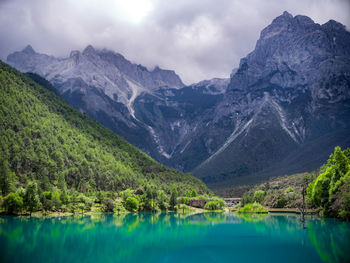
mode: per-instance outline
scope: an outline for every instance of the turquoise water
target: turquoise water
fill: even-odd
[[[0,217],[0,262],[136,262],[184,262],[296,262],[350,262],[350,224],[331,219],[308,218],[306,231],[302,227],[299,216],[293,215],[247,215],[241,216],[233,214],[208,213],[189,216],[172,213],[142,213],[136,214],[113,215],[107,214],[96,216],[71,217],[48,219],[40,219],[25,217]]]

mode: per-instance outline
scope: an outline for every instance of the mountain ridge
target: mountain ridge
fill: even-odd
[[[54,186],[54,181],[58,181],[60,186],[84,192],[100,190],[107,191],[119,191],[124,189],[141,187],[147,184],[153,184],[169,192],[175,184],[179,189],[192,188],[205,192],[209,189],[199,180],[190,175],[166,167],[156,161],[109,130],[67,104],[55,91],[49,82],[34,74],[25,75],[21,73],[0,61],[0,86],[1,90],[0,107],[1,124],[0,129],[0,161],[6,160],[20,181],[23,185],[29,180],[37,180],[41,183],[40,187],[44,192]]]
[[[321,26],[308,17],[285,12],[262,30],[254,50],[241,60],[238,68],[232,71],[229,79],[215,79],[204,81],[187,86],[181,86],[177,78],[163,77],[176,86],[159,85],[159,78],[154,77],[155,86],[148,88],[147,80],[142,88],[137,85],[137,76],[133,75],[134,79],[118,80],[124,85],[129,86],[128,92],[121,93],[87,84],[83,79],[79,79],[80,73],[83,77],[85,72],[78,72],[76,79],[68,79],[62,84],[58,81],[55,86],[69,103],[84,112],[163,163],[185,171],[192,171],[209,185],[220,187],[237,182],[244,183],[250,182],[253,177],[260,178],[287,173],[304,172],[286,160],[293,152],[297,157],[304,152],[307,145],[318,148],[313,143],[332,134],[338,136],[322,151],[317,153],[307,170],[321,166],[320,159],[325,161],[331,148],[338,144],[347,147],[347,136],[343,137],[350,128],[349,112],[350,84],[350,34],[343,25],[331,19]],[[82,51],[71,55],[83,54],[94,57],[99,51],[103,62],[113,66],[121,74],[128,72],[150,72],[141,65],[133,64],[130,70],[123,56],[112,51],[104,50],[97,51],[91,46]],[[22,62],[27,64],[27,69],[31,69],[37,60]],[[19,62],[10,55],[8,60],[14,65]],[[162,71],[164,76],[173,75],[172,71]],[[286,167],[277,167],[276,163],[284,163]],[[61,77],[52,77],[53,83]],[[28,59],[28,54],[23,54],[24,60]],[[46,55],[45,60],[50,61],[50,57]],[[67,92],[73,87],[75,92]],[[36,71],[40,75],[40,66]],[[89,92],[88,96],[83,92]]]

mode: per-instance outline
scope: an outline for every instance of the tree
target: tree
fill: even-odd
[[[209,210],[220,210],[224,208],[225,206],[225,202],[222,200],[212,200],[214,201],[209,201],[205,204],[204,209]]]
[[[171,192],[170,201],[170,208],[173,210],[175,210],[175,206],[177,205],[177,201],[178,193],[176,189],[177,188],[173,188]]]
[[[157,207],[155,205],[155,199],[157,198],[157,194],[158,194],[155,188],[156,187],[151,186],[147,186],[146,189],[145,195],[146,197],[145,208],[151,210],[151,211],[155,211]]]
[[[133,212],[137,211],[139,207],[139,203],[137,199],[133,197],[128,197],[124,203],[124,207],[129,211]]]
[[[3,202],[3,206],[7,213],[17,213],[22,211],[23,207],[23,198],[17,193],[10,193],[4,198]]]
[[[166,194],[163,190],[158,190],[157,193],[157,202],[160,209],[164,211],[168,209],[168,198]]]
[[[113,200],[110,198],[107,198],[103,199],[102,203],[103,207],[103,211],[106,212],[113,212],[114,208],[115,208],[115,204]]]
[[[286,196],[284,194],[280,194],[277,199],[276,208],[284,208],[288,201]]]
[[[32,212],[36,211],[40,208],[41,204],[38,193],[38,190],[36,182],[29,182],[26,187],[24,202],[24,204],[26,208],[30,213],[31,216]]]
[[[244,193],[242,197],[241,202],[242,206],[245,206],[246,204],[253,203],[254,201],[254,197],[252,193],[250,192],[252,191],[248,191]]]
[[[193,189],[191,193],[191,197],[193,198],[198,196],[196,195],[198,195],[196,190]]]
[[[255,191],[254,196],[254,201],[259,202],[257,203],[262,203],[265,197],[265,191],[261,190],[257,190],[259,191]]]
[[[61,208],[62,204],[61,197],[61,192],[58,190],[56,190],[52,192],[51,200],[52,200],[53,205],[56,210]]]
[[[125,190],[120,192],[120,195],[123,201],[125,202],[128,197],[134,197],[134,191],[131,189],[127,189]]]
[[[4,196],[11,192],[15,191],[16,187],[15,188],[16,178],[17,180],[15,173],[10,170],[8,163],[8,161],[4,159],[1,159],[0,162],[0,188],[2,192],[3,197]]]
[[[42,204],[43,210],[48,211],[52,210],[53,206],[52,197],[52,193],[48,191],[46,192],[42,192],[41,196],[40,200],[41,198],[41,202]]]

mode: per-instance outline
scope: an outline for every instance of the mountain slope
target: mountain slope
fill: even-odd
[[[191,156],[193,152],[189,146],[192,134],[198,127],[205,112],[212,111],[216,103],[220,100],[227,87],[229,79],[214,79],[205,81],[186,87],[174,72],[156,67],[153,71],[149,71],[141,65],[131,63],[120,54],[104,49],[98,50],[89,45],[81,52],[73,50],[68,58],[57,58],[35,52],[31,46],[27,46],[24,50],[9,55],[7,59],[8,63],[23,72],[33,72],[50,80],[65,100],[71,105],[82,112],[86,112],[91,117],[164,164],[184,170],[189,171],[199,164],[203,159],[199,158],[197,162],[186,158],[182,158],[183,154]]]
[[[229,79],[212,79],[185,87],[174,72],[157,69],[150,71],[140,65],[132,64],[119,54],[106,50],[96,50],[90,46],[82,52],[74,51],[69,58],[60,59],[37,53],[30,47],[8,56],[8,62],[22,71],[32,71],[47,77],[70,104],[120,135],[162,163],[186,171],[193,171],[195,176],[201,178],[211,187],[218,188],[257,182],[267,177],[314,170],[326,160],[330,151],[337,145],[348,148],[350,141],[350,35],[343,25],[332,20],[323,25],[315,24],[308,16],[294,16],[285,12],[262,31],[254,50],[241,60],[239,68],[233,71]]]
[[[16,174],[21,182],[25,183],[28,179],[36,179],[42,183],[43,190],[56,180],[61,184],[66,184],[69,188],[73,187],[79,191],[108,190],[115,191],[124,189],[129,187],[133,188],[148,183],[154,184],[168,191],[174,186],[181,189],[192,188],[200,192],[207,192],[208,190],[202,182],[188,174],[184,174],[161,165],[110,131],[68,105],[51,90],[55,89],[48,82],[36,75],[30,75],[39,85],[26,76],[0,61],[0,86],[1,90],[0,103],[0,149],[1,159],[8,160],[10,167]]]
[[[350,145],[350,33],[340,24],[332,20],[323,25],[315,24],[310,18],[303,16],[293,16],[286,11],[262,31],[254,51],[240,61],[240,65],[236,73],[232,75],[228,89],[223,101],[217,106],[213,121],[207,129],[215,129],[216,124],[225,122],[225,132],[231,129],[231,134],[219,133],[218,136],[226,138],[221,147],[194,171],[194,174],[213,187],[219,188],[225,185],[253,183],[268,177],[306,171],[315,169],[327,160],[328,153],[337,145],[345,147]]]
[[[96,50],[91,46],[87,46],[82,52],[73,50],[68,58],[57,58],[43,54],[36,53],[30,45],[23,50],[9,55],[7,59],[8,63],[23,72],[33,72],[47,79],[52,83],[67,102],[82,112],[86,112],[89,116],[118,134],[141,149],[157,158],[157,145],[147,125],[137,120],[135,116],[134,103],[135,99],[143,93],[152,94],[154,90],[163,87],[177,89],[184,86],[181,80],[173,71],[163,70],[157,67],[151,72],[141,65],[134,64],[127,60],[120,54],[107,50]]]

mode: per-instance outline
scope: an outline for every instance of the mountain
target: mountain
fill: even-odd
[[[185,86],[173,71],[165,71],[157,68],[152,71],[128,61],[121,55],[107,50],[97,50],[89,46],[82,52],[73,51],[69,58],[56,58],[37,53],[29,46],[22,51],[9,55],[6,61],[23,72],[32,71],[50,80],[65,99],[73,106],[112,130],[162,163],[186,171],[191,171],[215,190],[236,185],[255,183],[269,177],[314,170],[327,160],[328,154],[337,145],[347,148],[350,144],[350,49],[350,34],[342,24],[332,20],[320,26],[305,16],[294,16],[285,12],[262,31],[254,50],[240,61],[239,67],[232,72],[229,79],[212,79]]]
[[[151,72],[141,65],[134,64],[127,60],[121,54],[106,50],[95,50],[90,44],[81,52],[73,50],[68,58],[57,58],[43,54],[36,53],[31,46],[27,46],[23,51],[11,54],[7,59],[8,63],[14,66],[22,72],[33,72],[49,80],[57,89],[62,96],[69,103],[82,112],[86,112],[90,116],[145,151],[154,155],[152,149],[157,148],[154,144],[152,135],[148,126],[138,121],[135,116],[134,101],[141,93],[153,93],[153,90],[166,86],[166,87],[176,89],[183,87],[184,85],[180,79],[173,71],[163,70],[157,67]]]
[[[55,88],[46,80],[35,74],[24,75],[11,67],[0,61],[0,87],[1,91],[0,102],[0,160],[7,163],[22,185],[28,181],[34,179],[40,182],[40,189],[47,192],[56,180],[59,185],[64,185],[82,192],[99,191],[120,191],[127,188],[136,188],[143,185],[152,184],[169,192],[174,186],[183,191],[187,189],[195,189],[200,192],[208,192],[207,187],[199,180],[190,175],[163,166],[109,130],[67,104],[56,92]],[[26,48],[25,52],[32,52],[31,48]]]
[[[104,49],[98,50],[89,45],[81,52],[73,50],[68,58],[57,58],[36,52],[29,44],[24,50],[9,55],[6,62],[23,72],[33,72],[49,80],[67,102],[82,112],[86,112],[89,116],[110,129],[125,139],[163,163],[183,170],[189,171],[199,164],[201,159],[196,162],[185,161],[183,165],[177,164],[190,140],[191,135],[196,129],[203,113],[213,107],[222,97],[228,84],[229,79],[216,79],[208,80],[186,87],[174,71],[160,69],[156,67],[151,71],[147,70],[144,66],[131,63],[120,54]]]
[[[240,61],[240,65],[236,73],[231,76],[230,83],[224,98],[215,109],[212,122],[208,125],[208,130],[218,130],[217,139],[225,138],[220,147],[193,172],[196,176],[203,179],[208,185],[219,188],[225,185],[242,184],[259,181],[266,177],[288,174],[316,169],[321,164],[327,160],[328,153],[337,145],[345,147],[350,145],[350,34],[343,25],[332,20],[322,25],[316,24],[309,17],[299,15],[294,17],[287,12],[285,12],[262,31],[254,51]]]

